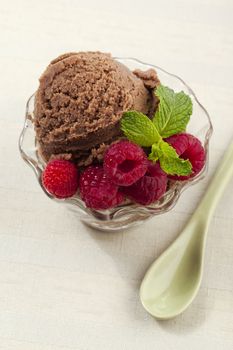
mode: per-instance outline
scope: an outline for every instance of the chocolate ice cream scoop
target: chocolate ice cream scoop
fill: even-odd
[[[41,77],[39,87],[36,94],[34,116],[36,134],[41,153],[46,160],[56,157],[68,159],[75,159],[80,164],[87,165],[95,159],[101,159],[107,145],[121,136],[119,124],[123,112],[134,109],[149,115],[156,104],[151,89],[159,82],[154,71],[147,74],[138,71],[134,74],[128,68],[112,58],[109,54],[97,52],[80,52],[64,54],[51,62]]]

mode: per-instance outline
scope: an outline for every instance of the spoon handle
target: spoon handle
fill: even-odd
[[[233,174],[233,143],[232,141],[224,155],[220,165],[215,173],[206,193],[203,198],[196,211],[200,215],[204,216],[204,218],[210,219],[214,211],[219,200],[225,189]]]

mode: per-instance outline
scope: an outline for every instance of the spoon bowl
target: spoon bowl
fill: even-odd
[[[195,297],[199,289],[203,272],[205,244],[210,221],[218,201],[233,173],[233,142],[225,155],[221,165],[218,169],[204,197],[191,218],[179,236],[160,256],[151,266],[147,272],[142,282],[140,290],[140,295],[141,301],[144,307],[150,314],[159,319],[169,319],[176,316],[182,312],[188,307]]]
[[[203,239],[200,245],[196,237],[199,233],[200,241],[203,237],[200,233],[204,229],[200,223],[192,220],[187,225],[179,238],[162,254],[150,268],[144,278],[140,291],[141,300],[145,309],[151,314],[157,318],[171,318],[177,315],[183,311],[195,297],[199,287],[202,275],[203,268],[202,251],[204,246]],[[192,236],[191,240],[188,239]]]

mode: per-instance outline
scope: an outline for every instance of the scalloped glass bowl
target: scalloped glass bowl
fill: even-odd
[[[67,199],[57,199],[46,191],[43,187],[41,181],[41,175],[45,164],[39,155],[34,129],[32,121],[34,106],[34,94],[29,98],[26,108],[26,114],[24,126],[19,139],[19,147],[21,156],[33,170],[35,174],[39,184],[46,195],[53,200],[69,207],[77,216],[82,222],[94,228],[105,231],[117,231],[140,223],[154,216],[165,213],[173,208],[177,202],[183,190],[196,183],[202,179],[206,174],[208,166],[208,155],[209,141],[213,130],[211,121],[208,113],[198,100],[191,88],[178,76],[169,73],[163,69],[151,64],[147,64],[133,58],[115,58],[127,66],[132,70],[137,69],[146,70],[150,68],[155,68],[162,83],[168,86],[177,92],[182,90],[191,97],[193,104],[193,113],[187,131],[198,137],[204,146],[207,156],[207,160],[204,169],[195,177],[187,181],[180,182],[174,181],[169,183],[169,189],[160,200],[148,206],[143,206],[127,202],[122,205],[112,209],[99,211],[88,209],[78,195]]]

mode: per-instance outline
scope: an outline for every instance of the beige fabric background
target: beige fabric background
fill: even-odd
[[[5,350],[88,350],[92,349],[131,350],[216,349],[229,350],[233,348],[233,181],[219,204],[211,226],[208,240],[204,278],[200,292],[191,307],[179,317],[167,322],[157,322],[146,313],[139,302],[138,289],[141,279],[150,264],[176,236],[202,196],[211,175],[233,135],[233,4],[231,0],[122,1],[22,0],[6,1],[0,0],[0,172],[0,349]],[[61,53],[68,51],[97,50],[109,51],[118,56],[134,56],[148,62],[152,62],[180,75],[191,85],[211,115],[215,130],[211,143],[211,155],[210,172],[206,180],[185,192],[172,212],[154,219],[135,229],[117,234],[99,233],[85,227],[63,207],[48,200],[40,190],[31,171],[20,159],[17,148],[17,139],[23,123],[25,104],[28,97],[37,87],[39,76],[49,61]]]

